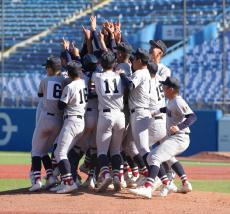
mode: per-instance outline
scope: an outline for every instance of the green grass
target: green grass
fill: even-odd
[[[0,152],[0,164],[30,164],[31,159],[31,155],[30,153],[20,152]]]
[[[207,162],[203,161],[205,162],[195,161],[182,160],[180,161],[183,165],[190,166],[230,166],[230,163],[224,162]]]
[[[10,190],[14,190],[23,188],[27,188],[31,185],[29,179],[0,179],[0,192]]]
[[[193,188],[194,191],[213,192],[228,193],[230,194],[230,180],[191,180],[191,181]],[[176,181],[177,186],[181,185],[180,184],[180,181]]]

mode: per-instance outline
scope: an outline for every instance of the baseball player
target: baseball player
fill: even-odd
[[[112,70],[115,64],[115,55],[110,51],[103,53],[101,57],[101,64],[103,68],[104,73],[93,73],[92,81],[95,85],[96,92],[98,96],[98,107],[99,113],[98,118],[96,140],[98,161],[101,175],[103,180],[98,187],[99,192],[106,190],[108,186],[112,183],[112,179],[110,175],[107,153],[110,152],[110,158],[112,166],[113,175],[113,179],[114,189],[118,192],[121,188],[119,173],[121,162],[120,149],[124,131],[125,127],[125,117],[123,111],[123,96],[124,88],[122,84],[121,79],[119,75]]]
[[[189,136],[190,131],[189,126],[193,124],[196,120],[196,116],[185,101],[179,94],[179,84],[176,78],[171,77],[167,77],[165,81],[160,81],[163,85],[164,94],[169,100],[166,107],[160,109],[152,112],[153,118],[160,113],[166,113],[167,131],[167,136],[163,142],[155,149],[151,151],[147,158],[148,163],[150,167],[149,176],[146,181],[144,185],[135,189],[130,189],[129,191],[134,194],[142,196],[148,198],[152,198],[152,187],[154,184],[154,180],[158,174],[160,169],[162,174],[166,174],[163,167],[160,167],[162,163],[166,161],[170,161],[173,168],[180,178],[182,182],[182,186],[181,191],[188,192],[192,190],[192,187],[188,180],[183,168],[179,162],[174,162],[174,157],[187,149],[190,141]],[[175,185],[169,179],[164,181],[164,187],[160,193],[160,196],[165,196],[171,192],[175,190]]]
[[[171,76],[171,71],[168,67],[161,63],[161,60],[164,55],[165,57],[165,55],[167,51],[167,47],[163,41],[161,40],[156,41],[152,40],[149,41],[149,42],[151,46],[149,50],[149,53],[153,62],[157,64],[158,67],[157,74],[161,79],[161,80],[165,80],[168,76]],[[164,167],[167,173],[167,175],[172,181],[175,177],[175,174],[173,170],[168,166],[167,162],[166,162],[162,164]],[[158,89],[158,94],[162,93],[162,86],[160,86],[161,88],[161,93]],[[156,121],[157,124],[160,121]]]
[[[149,109],[150,99],[150,75],[147,66],[149,59],[149,55],[145,50],[138,48],[134,55],[133,66],[132,66],[135,72],[132,75],[130,81],[126,76],[121,70],[117,72],[120,73],[121,77],[126,83],[130,87],[129,101],[130,115],[131,113],[130,119],[130,123],[132,132],[132,136],[136,145],[137,149],[140,154],[139,157],[137,154],[133,159],[140,163],[142,162],[140,155],[144,159],[146,167],[147,166],[146,157],[150,151],[149,146],[149,132],[148,130],[150,122],[151,114]],[[148,171],[145,166],[141,165],[140,172],[143,176],[139,176],[140,183],[143,182],[144,178],[148,175]]]
[[[51,161],[48,155],[47,155],[49,150],[52,146],[61,128],[62,124],[62,112],[57,107],[58,100],[61,96],[61,85],[64,78],[58,75],[61,69],[61,63],[59,58],[53,57],[49,57],[45,65],[47,73],[47,77],[40,82],[38,94],[39,97],[42,97],[42,107],[39,118],[36,125],[33,136],[32,141],[32,152],[31,150],[32,158],[32,168],[34,180],[32,186],[28,191],[36,191],[42,188],[41,177],[41,161],[42,159],[46,172],[47,181],[46,188],[54,184],[55,180],[53,176],[52,165]]]
[[[64,110],[64,123],[58,138],[57,145],[55,152],[55,157],[58,163],[59,171],[60,169],[61,177],[62,181],[60,185],[52,189],[52,191],[56,191],[58,193],[66,193],[71,192],[77,188],[76,184],[73,180],[71,173],[71,167],[67,155],[68,153],[74,145],[77,139],[79,139],[84,129],[84,117],[87,97],[87,87],[84,80],[81,79],[82,68],[81,64],[75,61],[71,61],[73,62],[68,63],[67,68],[69,77],[72,79],[72,82],[66,86],[63,91],[62,95],[58,104],[59,109]]]

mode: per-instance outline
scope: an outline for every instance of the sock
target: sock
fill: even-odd
[[[53,175],[52,164],[52,162],[48,154],[42,157],[42,162],[44,167],[46,171],[46,174],[48,180],[49,178],[49,177]]]
[[[35,157],[32,157],[32,165],[33,173],[35,181],[36,184],[36,181],[41,179],[41,157],[37,156],[33,156]]]
[[[148,170],[149,170],[149,165],[147,161],[147,157],[149,153],[146,153],[143,157],[144,162]]]
[[[154,165],[150,165],[149,168],[150,168],[149,175],[150,178],[155,179],[159,172],[160,168],[158,166]]]
[[[146,166],[143,160],[143,159],[139,153],[138,155],[134,156],[133,159],[137,165],[139,169],[140,173],[141,174],[145,176],[145,177],[148,176],[148,171]]]
[[[120,154],[116,154],[118,155],[113,155],[111,158],[112,169],[113,171],[113,176],[118,176],[119,178],[120,169],[122,161],[121,158]]]
[[[170,181],[167,176],[164,168],[161,164],[160,166],[160,170],[159,168],[158,176],[161,180],[164,185],[168,185],[170,182]]]
[[[84,162],[84,166],[87,168],[89,168],[91,163],[91,149],[89,148],[86,152]]]
[[[152,187],[154,183],[154,179],[153,179],[149,177],[147,177],[147,179],[144,185],[146,188],[151,187]]]
[[[104,175],[110,172],[108,164],[108,159],[107,155],[103,154],[101,154],[100,156],[99,154],[98,160],[99,164],[98,164],[100,171],[100,173],[104,176],[106,176]]]

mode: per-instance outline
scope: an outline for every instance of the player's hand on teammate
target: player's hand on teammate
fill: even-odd
[[[78,57],[80,57],[80,52],[78,48],[74,46],[76,45],[72,42],[70,44],[70,52],[71,52],[73,56]]]
[[[179,130],[178,126],[171,126],[169,129],[172,134],[173,134],[179,131]]]
[[[90,22],[91,30],[94,31],[96,30],[96,16],[91,16],[90,18]]]

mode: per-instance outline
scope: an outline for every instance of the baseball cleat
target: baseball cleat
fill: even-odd
[[[87,180],[80,186],[86,188],[91,189],[95,189],[95,185],[96,181],[94,177],[95,176],[88,176]]]
[[[48,180],[47,178],[45,185],[44,184],[44,189],[48,189],[56,184],[57,182],[56,178],[54,176],[50,176]]]
[[[137,186],[136,182],[139,176],[135,177],[136,176],[132,176],[131,178],[126,179],[126,184],[128,188],[136,188]]]
[[[187,193],[192,191],[192,186],[190,182],[186,181],[185,182],[180,188],[178,188],[177,192],[180,193]]]
[[[32,187],[28,189],[30,190],[28,191],[33,192],[40,190],[42,188],[42,184],[41,180],[37,180],[36,183],[31,186]]]
[[[55,167],[53,171],[53,176],[58,177],[60,174],[59,168],[57,167]]]
[[[121,191],[122,188],[120,180],[118,176],[114,176],[113,180],[114,190],[117,191]]]
[[[169,182],[171,183],[167,185],[163,185],[163,187],[160,192],[159,195],[160,197],[164,197],[173,192],[177,192],[177,188],[175,184],[173,182]]]
[[[103,181],[99,184],[97,191],[100,192],[102,192],[106,190],[108,186],[112,183],[112,178],[110,176],[109,174],[109,176],[105,177]]]
[[[72,185],[66,184],[63,183],[60,188],[61,189],[57,190],[57,193],[60,194],[65,193],[69,193],[77,189],[78,189],[78,188],[75,182],[74,181]]]
[[[132,194],[144,197],[145,198],[151,199],[152,197],[152,188],[150,187],[140,186],[135,189],[129,189],[128,191]]]

